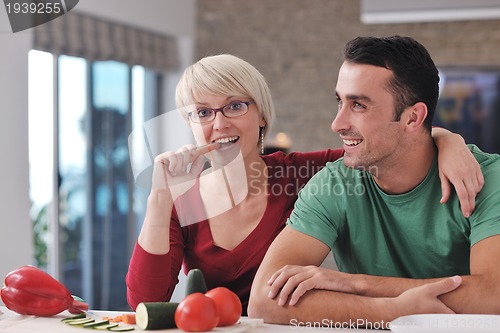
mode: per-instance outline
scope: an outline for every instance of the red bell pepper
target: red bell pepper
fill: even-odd
[[[72,313],[79,313],[89,309],[86,303],[74,299],[68,290],[59,282],[42,270],[32,266],[23,266],[7,274],[5,279],[4,286],[1,290],[1,298],[7,308],[18,313],[23,315],[52,316],[68,309]]]

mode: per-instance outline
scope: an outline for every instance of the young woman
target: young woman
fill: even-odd
[[[176,102],[193,132],[197,146],[188,145],[175,152],[166,152],[156,157],[153,175],[153,185],[148,200],[145,220],[132,256],[126,280],[128,302],[133,309],[141,302],[168,301],[173,293],[181,266],[187,271],[193,268],[201,268],[209,289],[222,285],[236,292],[242,301],[245,316],[253,278],[270,244],[282,229],[293,208],[298,192],[313,175],[326,163],[342,157],[343,150],[326,150],[318,152],[260,155],[264,137],[268,133],[274,118],[274,106],[264,77],[250,64],[232,55],[205,57],[185,70],[176,90]],[[439,133],[433,136],[440,151],[440,169],[443,186],[443,201],[450,193],[448,178],[455,186],[465,213],[473,209],[474,197],[482,186],[480,169],[460,136],[438,128]],[[204,169],[204,155],[210,159],[209,167]],[[466,162],[457,164],[458,159]]]

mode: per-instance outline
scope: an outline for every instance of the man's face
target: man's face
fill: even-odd
[[[384,68],[370,65],[363,65],[344,62],[340,69],[336,89],[338,104],[338,113],[331,126],[332,130],[339,133],[344,143],[344,164],[349,167],[370,170],[374,173],[388,163],[393,163],[397,160],[399,153],[398,145],[402,137],[402,126],[400,122],[394,121],[394,96],[387,90],[388,82],[392,77],[392,72]]]

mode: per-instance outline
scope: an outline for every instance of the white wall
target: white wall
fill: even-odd
[[[12,33],[6,12],[1,6],[0,13],[0,122],[0,213],[0,285],[2,285],[4,276],[10,271],[22,265],[32,264],[33,251],[31,222],[29,215],[30,203],[28,193],[29,170],[28,161],[28,67],[28,53],[31,43],[31,32]]]
[[[31,47],[32,39],[30,30],[13,34],[3,5],[0,11],[0,112],[1,117],[0,126],[0,173],[1,177],[0,188],[0,286],[6,273],[22,265],[32,264],[33,250],[31,224],[29,214],[30,205],[29,194],[28,135],[28,52]],[[166,33],[178,37],[182,64],[179,72],[169,73],[166,88],[167,107],[173,107],[172,99],[173,93],[172,89],[183,68],[192,62],[194,40],[196,0],[83,0],[73,9],[79,11],[125,23],[162,33]],[[180,146],[190,139],[190,133],[178,133]]]

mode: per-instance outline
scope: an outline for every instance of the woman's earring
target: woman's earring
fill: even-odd
[[[264,152],[264,127],[260,127],[260,133],[261,149],[261,153],[263,156]]]

